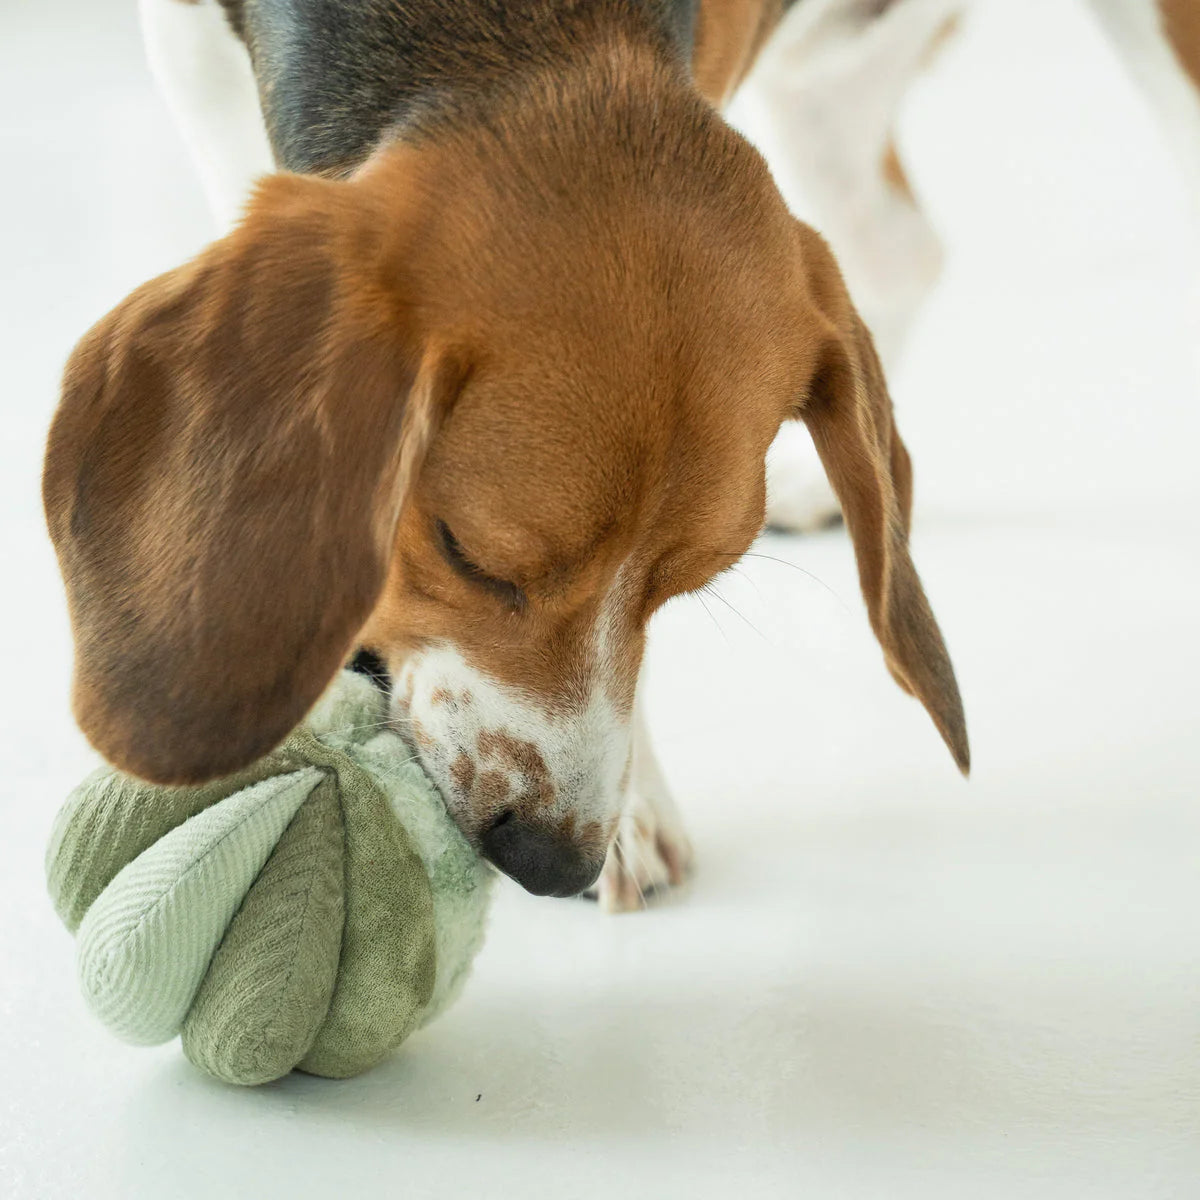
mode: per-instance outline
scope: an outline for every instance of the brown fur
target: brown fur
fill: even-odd
[[[696,37],[693,55],[693,71],[697,88],[718,108],[728,100],[749,72],[771,33],[778,24],[784,12],[784,0],[702,0],[697,17]]]
[[[1196,87],[1200,89],[1200,4],[1195,0],[1158,0],[1165,32],[1177,58]]]
[[[378,282],[407,233],[401,205],[385,227],[369,208],[333,185],[281,175],[262,187],[246,223],[191,263],[146,284],[94,327],[76,348],[66,369],[62,402],[50,432],[44,486],[47,514],[67,585],[78,653],[74,695],[76,717],[105,755],[133,772],[164,781],[193,781],[231,770],[269,749],[296,723],[340,664],[376,599],[390,556],[390,536],[411,470],[399,448],[417,446],[423,407],[433,405],[439,384],[421,377],[421,345],[400,291],[383,293]],[[338,603],[308,586],[318,577],[337,581]],[[420,395],[406,413],[403,397]]]
[[[261,188],[243,225],[188,264],[140,288],[87,334],[73,353],[47,451],[44,501],[67,587],[76,642],[75,712],[84,731],[112,762],[156,781],[193,782],[237,768],[275,745],[305,712],[358,642],[376,647],[394,667],[414,648],[448,638],[474,665],[552,708],[580,705],[593,672],[598,621],[607,621],[613,703],[629,711],[648,618],[669,597],[700,586],[747,549],[764,520],[764,455],[783,418],[806,420],[846,511],[871,620],[894,676],[926,705],[963,770],[970,756],[954,674],[906,548],[912,476],[875,355],[824,243],[790,218],[761,160],[697,95],[684,75],[635,48],[616,45],[517,97],[489,126],[381,151],[347,183],[280,175]],[[522,588],[529,602],[517,611],[453,569],[437,546],[437,522],[446,522],[480,569]],[[486,769],[470,779],[481,806],[507,802],[505,773]],[[528,757],[522,748],[494,746],[498,758]]]
[[[821,239],[799,225],[801,242],[809,259],[815,304],[839,332],[829,344],[802,414],[842,507],[855,548],[868,615],[892,674],[903,689],[922,700],[964,774],[970,766],[967,732],[953,668],[907,549],[913,490],[911,461],[897,431],[884,376],[869,333],[849,303],[831,252]]]

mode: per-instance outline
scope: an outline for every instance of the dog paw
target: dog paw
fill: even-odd
[[[841,522],[841,509],[810,438],[804,428],[785,425],[770,448],[767,460],[767,526],[785,532],[812,533]]]
[[[693,851],[674,804],[669,799],[652,801],[635,792],[631,797],[618,825],[618,830],[599,879],[587,895],[598,900],[601,910],[607,913],[635,911],[643,907],[651,896],[684,881],[692,868]]]

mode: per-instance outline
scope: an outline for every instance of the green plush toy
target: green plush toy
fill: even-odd
[[[195,1065],[228,1082],[257,1085],[296,1070],[342,1079],[368,1069],[449,1004],[459,991],[482,939],[491,873],[450,819],[438,794],[396,733],[386,727],[385,696],[365,677],[345,670],[298,730],[279,749],[238,774],[200,787],[157,787],[105,768],[72,793],[56,821],[47,855],[48,886],[57,912],[77,937],[78,976],[89,1006],[119,1037],[138,1044],[158,1044],[181,1033],[184,1052]]]

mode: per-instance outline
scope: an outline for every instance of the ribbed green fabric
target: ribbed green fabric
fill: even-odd
[[[269,778],[209,808],[172,830],[120,871],[85,915],[78,931],[77,963],[81,988],[92,1011],[120,1038],[138,1044],[158,1044],[177,1034],[212,957],[241,901],[296,811],[321,779],[322,771],[309,766],[291,774]]]
[[[327,774],[297,813],[269,857],[225,935],[182,1027],[183,1051],[193,1063],[224,1081],[240,1084],[262,1084],[289,1072],[307,1054],[328,1012],[338,970],[343,935],[344,831],[336,778]]]
[[[199,787],[166,787],[149,784],[106,767],[98,770],[73,791],[55,820],[46,856],[48,890],[58,915],[72,932],[76,931],[87,910],[120,869],[174,828],[221,799],[290,767],[283,754],[272,754],[243,771]]]

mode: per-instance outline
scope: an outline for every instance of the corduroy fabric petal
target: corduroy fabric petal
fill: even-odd
[[[245,894],[293,816],[323,776],[317,767],[309,767],[286,775],[269,778],[224,800],[176,827],[120,871],[87,912],[79,928],[77,960],[81,988],[91,1009],[119,1038],[138,1044],[158,1044],[176,1035],[215,950]]]
[[[287,763],[285,756],[277,753],[259,760],[241,772],[197,787],[174,787],[153,785],[106,767],[98,770],[73,791],[54,822],[45,860],[48,889],[57,914],[72,933],[77,930],[88,908],[123,867],[181,823],[228,796],[269,777],[305,765],[301,762]]]

